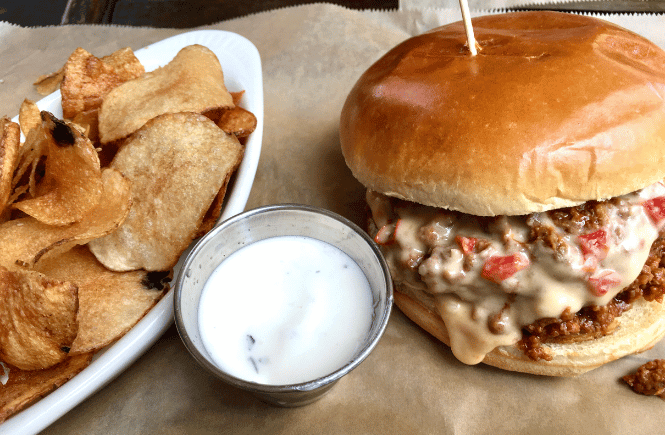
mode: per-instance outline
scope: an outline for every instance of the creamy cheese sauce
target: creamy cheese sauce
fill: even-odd
[[[546,212],[527,216],[503,217],[483,221],[458,213],[417,205],[402,206],[385,196],[368,190],[367,198],[377,229],[375,240],[381,245],[395,281],[402,283],[401,289],[439,314],[449,330],[452,351],[459,360],[468,364],[480,363],[487,353],[498,346],[514,344],[521,339],[521,328],[541,318],[558,317],[568,308],[573,313],[588,305],[604,305],[638,277],[665,220],[665,186],[659,182],[637,192],[620,197],[616,205],[608,205],[608,225],[589,233],[575,234],[560,228]],[[534,224],[551,231],[561,243],[557,248],[529,240]]]
[[[245,380],[272,385],[280,385],[306,382],[330,374],[348,363],[360,349],[369,330],[373,314],[371,288],[362,270],[348,255],[332,245],[312,238],[295,236],[281,236],[267,239],[245,246],[221,262],[208,279],[201,296],[199,312],[199,328],[204,346],[216,364],[231,375]]]

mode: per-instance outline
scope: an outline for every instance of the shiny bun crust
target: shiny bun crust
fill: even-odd
[[[638,299],[632,305],[630,309],[617,318],[619,324],[613,334],[590,340],[567,344],[544,344],[544,348],[552,357],[551,361],[535,361],[530,359],[516,346],[500,346],[486,355],[483,363],[505,370],[548,376],[576,376],[628,355],[638,353],[649,349],[665,336],[665,304],[656,301],[648,302],[643,299]],[[414,299],[399,291],[397,286],[394,296],[395,305],[409,318],[426,331],[445,344],[450,345],[448,332],[444,323],[438,315]]]
[[[600,200],[632,192],[665,177],[665,52],[651,42],[631,32],[595,18],[555,12],[523,12],[474,18],[473,27],[480,48],[477,56],[470,55],[462,22],[454,23],[408,39],[384,55],[362,75],[349,94],[341,113],[340,137],[343,154],[355,177],[370,189],[399,198],[476,215],[517,215],[572,206],[594,199]]]

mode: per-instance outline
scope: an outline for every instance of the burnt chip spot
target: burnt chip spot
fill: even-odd
[[[162,291],[166,289],[168,282],[170,282],[170,271],[153,271],[146,274],[141,283],[146,289],[152,289]]]
[[[63,346],[59,349],[65,353],[70,353],[68,352],[72,349],[71,348],[67,346]]]
[[[55,127],[53,130],[53,137],[57,145],[61,147],[72,146],[75,144],[75,137],[70,127],[66,125],[63,121],[59,120],[55,123]]]
[[[51,134],[56,144],[61,147],[73,146],[76,140],[76,136],[71,127],[64,122],[64,121],[57,118],[51,113],[43,110],[41,113],[42,120],[47,122]]]

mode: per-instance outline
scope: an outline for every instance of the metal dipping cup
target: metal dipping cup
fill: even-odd
[[[337,381],[358,366],[373,350],[386,328],[393,302],[393,291],[392,282],[386,262],[378,248],[369,236],[355,224],[345,218],[327,210],[303,205],[283,204],[258,208],[237,215],[221,223],[197,242],[186,258],[175,283],[174,300],[175,323],[185,346],[199,364],[220,379],[235,387],[251,392],[261,400],[278,406],[293,407],[305,405],[315,401],[332,388]],[[200,337],[198,313],[201,294],[208,277],[223,260],[237,250],[251,243],[275,236],[306,236],[326,242],[340,249],[348,255],[359,265],[369,282],[373,300],[373,312],[371,324],[362,346],[348,363],[328,375],[302,383],[286,385],[268,385],[247,381],[230,375],[216,366],[211,359]]]

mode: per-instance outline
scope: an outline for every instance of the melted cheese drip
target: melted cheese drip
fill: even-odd
[[[395,216],[399,219],[393,242],[382,247],[395,281],[403,283],[406,291],[441,316],[450,334],[451,348],[455,356],[466,364],[480,363],[487,353],[499,346],[516,344],[521,338],[521,328],[541,318],[558,317],[567,309],[576,312],[588,305],[606,305],[612,298],[636,279],[648,257],[651,245],[657,239],[660,229],[654,224],[642,205],[645,200],[665,195],[665,186],[660,182],[621,198],[626,201],[622,207],[610,207],[609,226],[603,228],[607,234],[607,256],[590,267],[576,235],[566,234],[552,222],[547,213],[533,215],[541,224],[553,228],[566,242],[564,250],[556,255],[552,249],[528,241],[530,230],[524,217],[500,217],[489,229],[481,227],[475,219],[464,219],[464,215],[422,206],[393,207],[388,197],[368,191],[367,199],[377,227],[385,225],[389,216]],[[482,265],[492,256],[507,256],[518,253],[529,258],[529,266],[496,283],[482,277]],[[465,263],[465,256],[455,236],[473,237],[488,243],[476,256],[471,264]],[[602,296],[590,291],[589,278],[606,273],[621,279]],[[490,325],[498,316],[500,329],[492,331]]]

